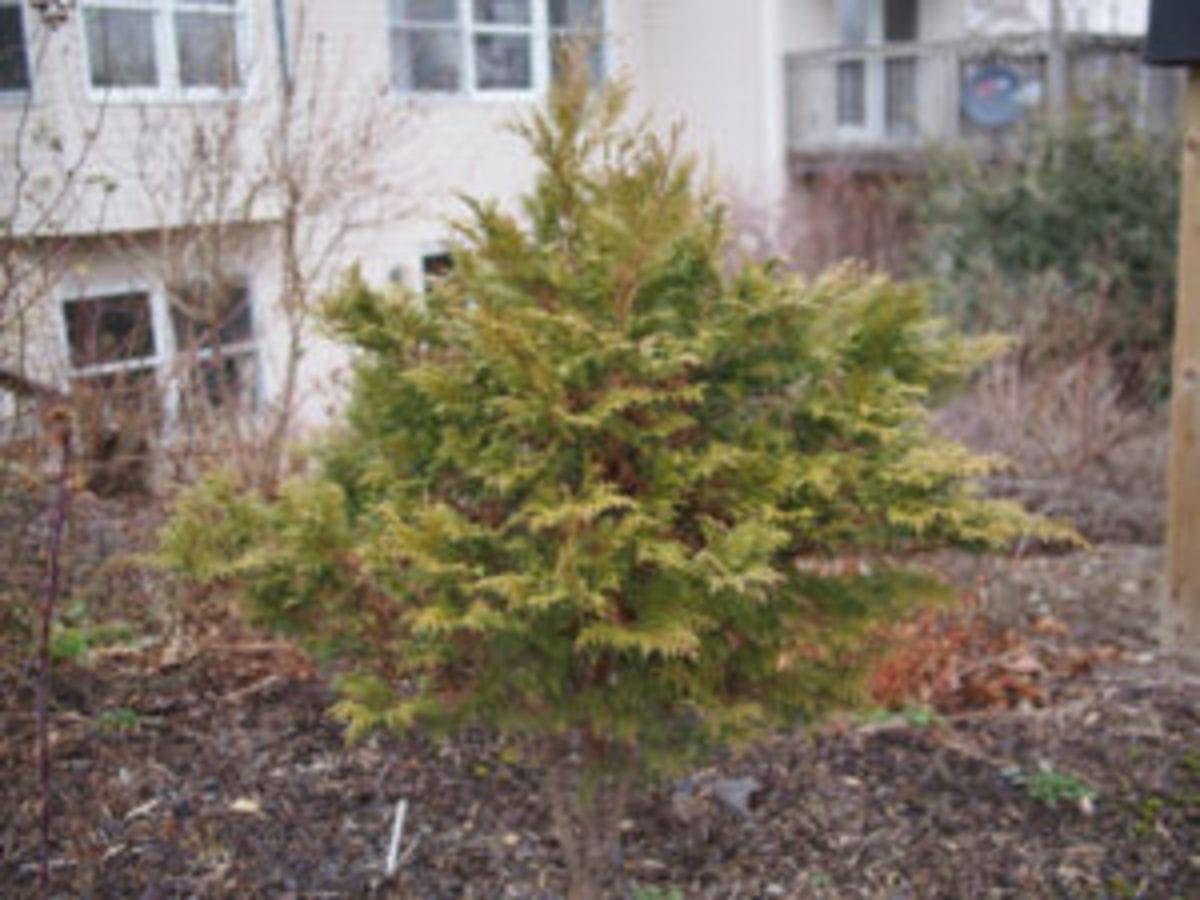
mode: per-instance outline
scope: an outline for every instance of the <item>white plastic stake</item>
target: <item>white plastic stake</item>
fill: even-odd
[[[407,809],[407,803],[406,799],[401,799],[397,804],[389,850],[385,867],[385,873],[388,878],[392,877],[398,868],[400,848]]]

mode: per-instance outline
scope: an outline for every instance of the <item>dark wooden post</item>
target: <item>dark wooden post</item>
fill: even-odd
[[[1163,610],[1164,640],[1169,653],[1200,663],[1200,5],[1194,0],[1153,0],[1146,56],[1148,63],[1158,65],[1184,65],[1189,68],[1185,110],[1178,275],[1171,411],[1171,440],[1168,479],[1168,568]]]

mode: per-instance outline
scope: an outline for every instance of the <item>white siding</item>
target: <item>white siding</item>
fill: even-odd
[[[733,194],[755,203],[770,203],[778,199],[783,173],[783,140],[779,138],[784,102],[777,78],[782,61],[776,5],[772,0],[745,0],[734,5],[724,0],[643,0],[641,21],[643,56],[636,84],[640,101],[663,120],[677,118],[686,125],[689,145],[699,154],[711,175]]]

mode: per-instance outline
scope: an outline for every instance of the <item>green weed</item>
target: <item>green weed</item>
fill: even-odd
[[[1095,797],[1095,790],[1084,781],[1075,775],[1047,769],[1036,772],[1023,779],[1026,792],[1031,798],[1053,809],[1061,803],[1076,803],[1086,798]]]

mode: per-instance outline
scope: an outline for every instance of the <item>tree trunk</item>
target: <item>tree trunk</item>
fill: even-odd
[[[607,885],[616,877],[620,858],[620,829],[627,803],[631,775],[625,768],[595,776],[593,781],[585,782],[585,770],[597,771],[595,753],[603,750],[586,753],[584,763],[574,761],[568,740],[548,742],[543,757],[546,775],[545,799],[550,809],[552,830],[561,848],[569,879],[568,900],[602,900]]]

